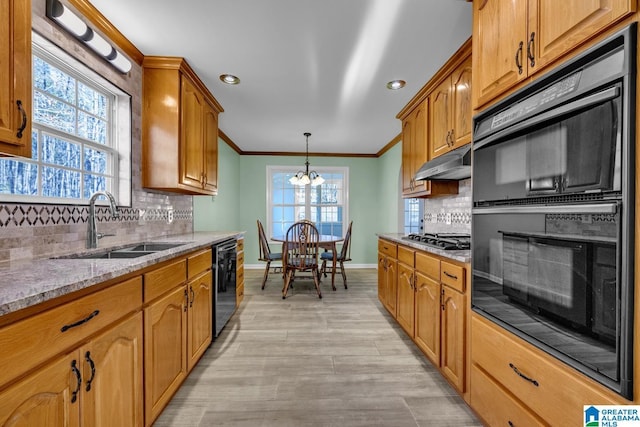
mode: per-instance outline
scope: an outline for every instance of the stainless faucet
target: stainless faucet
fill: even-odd
[[[88,249],[97,248],[97,240],[108,235],[105,234],[97,233],[95,214],[95,201],[101,195],[106,197],[110,204],[111,214],[113,218],[119,218],[119,213],[115,199],[112,194],[106,191],[96,191],[91,197],[89,201],[89,211],[88,226],[86,246]]]

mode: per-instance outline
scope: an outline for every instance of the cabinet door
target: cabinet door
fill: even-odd
[[[451,110],[451,81],[448,77],[434,89],[430,96],[431,109],[430,114],[431,152],[431,158],[436,157],[450,150],[450,140],[452,128],[450,118]]]
[[[398,263],[397,300],[397,304],[396,319],[411,338],[414,336],[414,279],[414,269],[402,263]]]
[[[413,190],[413,179],[414,175],[412,153],[414,117],[412,112],[402,123],[402,168],[403,190],[403,194],[411,194]]]
[[[465,317],[465,296],[462,294],[446,286],[442,286],[442,291],[443,307],[441,323],[441,370],[444,376],[448,378],[457,388],[459,392],[464,392],[465,384]]]
[[[180,178],[181,184],[202,190],[203,186],[204,170],[203,145],[203,133],[204,129],[203,125],[204,103],[202,96],[195,86],[187,79],[182,77],[182,102],[181,131],[182,139],[180,149],[180,153],[181,157],[180,162],[181,167],[180,174]]]
[[[395,319],[397,313],[397,272],[398,264],[397,260],[391,258],[387,258],[386,283],[387,281],[387,307]]]
[[[452,104],[451,115],[452,113],[452,129],[453,131],[451,139],[452,145],[451,150],[471,142],[472,122],[471,90],[472,68],[472,60],[470,56],[466,61],[461,64],[452,74],[451,82]]]
[[[144,338],[145,360],[145,419],[147,424],[151,424],[170,399],[185,377],[187,372],[187,304],[186,300],[187,294],[186,287],[182,285],[144,309],[145,334]]]
[[[82,348],[80,354],[83,363],[82,374],[83,381],[82,392],[82,426],[139,426],[143,424],[143,348],[142,313],[140,312],[111,328]]]
[[[412,178],[424,163],[428,160],[429,152],[429,145],[427,128],[428,124],[428,100],[426,100],[416,108],[414,118],[414,129],[412,149],[412,160],[413,164],[412,171]],[[414,181],[413,186],[413,192],[416,193],[426,192],[430,189],[430,185],[429,181],[420,180],[422,181]]]
[[[208,104],[204,104],[204,152],[204,178],[203,182],[205,191],[213,195],[217,195],[217,182],[218,160],[218,118],[217,114]]]
[[[527,77],[526,63],[527,21],[527,1],[499,0],[473,1],[473,53],[474,71],[473,78],[474,108],[477,108],[494,98],[516,83]],[[517,66],[516,56],[521,67]],[[564,19],[558,15],[558,19]]]
[[[540,68],[570,50],[636,9],[636,2],[631,0],[529,0],[529,26],[528,41],[534,35],[534,40],[532,44],[535,55],[534,60],[535,68]]]
[[[205,352],[212,340],[212,328],[213,324],[212,315],[213,301],[212,274],[211,269],[188,283],[189,293],[188,332],[188,340],[187,344],[188,352],[188,370],[191,371],[204,352]]]
[[[416,272],[415,316],[415,342],[436,367],[440,365],[440,321],[441,311],[440,298],[441,286],[439,282],[419,272]]]
[[[0,394],[0,425],[5,426],[25,427],[40,426],[53,426],[75,427],[79,426],[81,383],[77,380],[81,379],[79,353],[76,351],[44,366],[38,370],[32,375],[10,387]]]
[[[26,157],[31,157],[31,117],[32,97],[31,93],[32,77],[31,54],[31,0],[0,0],[0,153]]]
[[[378,273],[377,271],[378,279],[378,298],[382,304],[386,306],[387,296],[387,282],[386,284],[387,273],[386,256],[378,252]]]

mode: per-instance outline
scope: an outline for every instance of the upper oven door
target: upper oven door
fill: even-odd
[[[519,199],[534,196],[590,192],[604,192],[621,191],[620,159],[621,123],[621,89],[619,83],[588,96],[520,123],[513,133],[504,133],[485,139],[485,143],[474,151],[474,201],[489,201]]]

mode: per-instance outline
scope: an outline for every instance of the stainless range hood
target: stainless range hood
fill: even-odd
[[[467,144],[463,146],[435,158],[423,164],[414,177],[415,181],[424,180],[463,180],[471,177],[471,144]]]

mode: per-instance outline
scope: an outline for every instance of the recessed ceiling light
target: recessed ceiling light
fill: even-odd
[[[222,82],[223,82],[227,84],[234,85],[235,85],[240,83],[240,79],[237,77],[233,75],[229,74],[223,74],[219,77]]]
[[[406,84],[407,83],[403,80],[392,80],[386,84],[386,87],[391,90],[397,90],[403,88]]]

